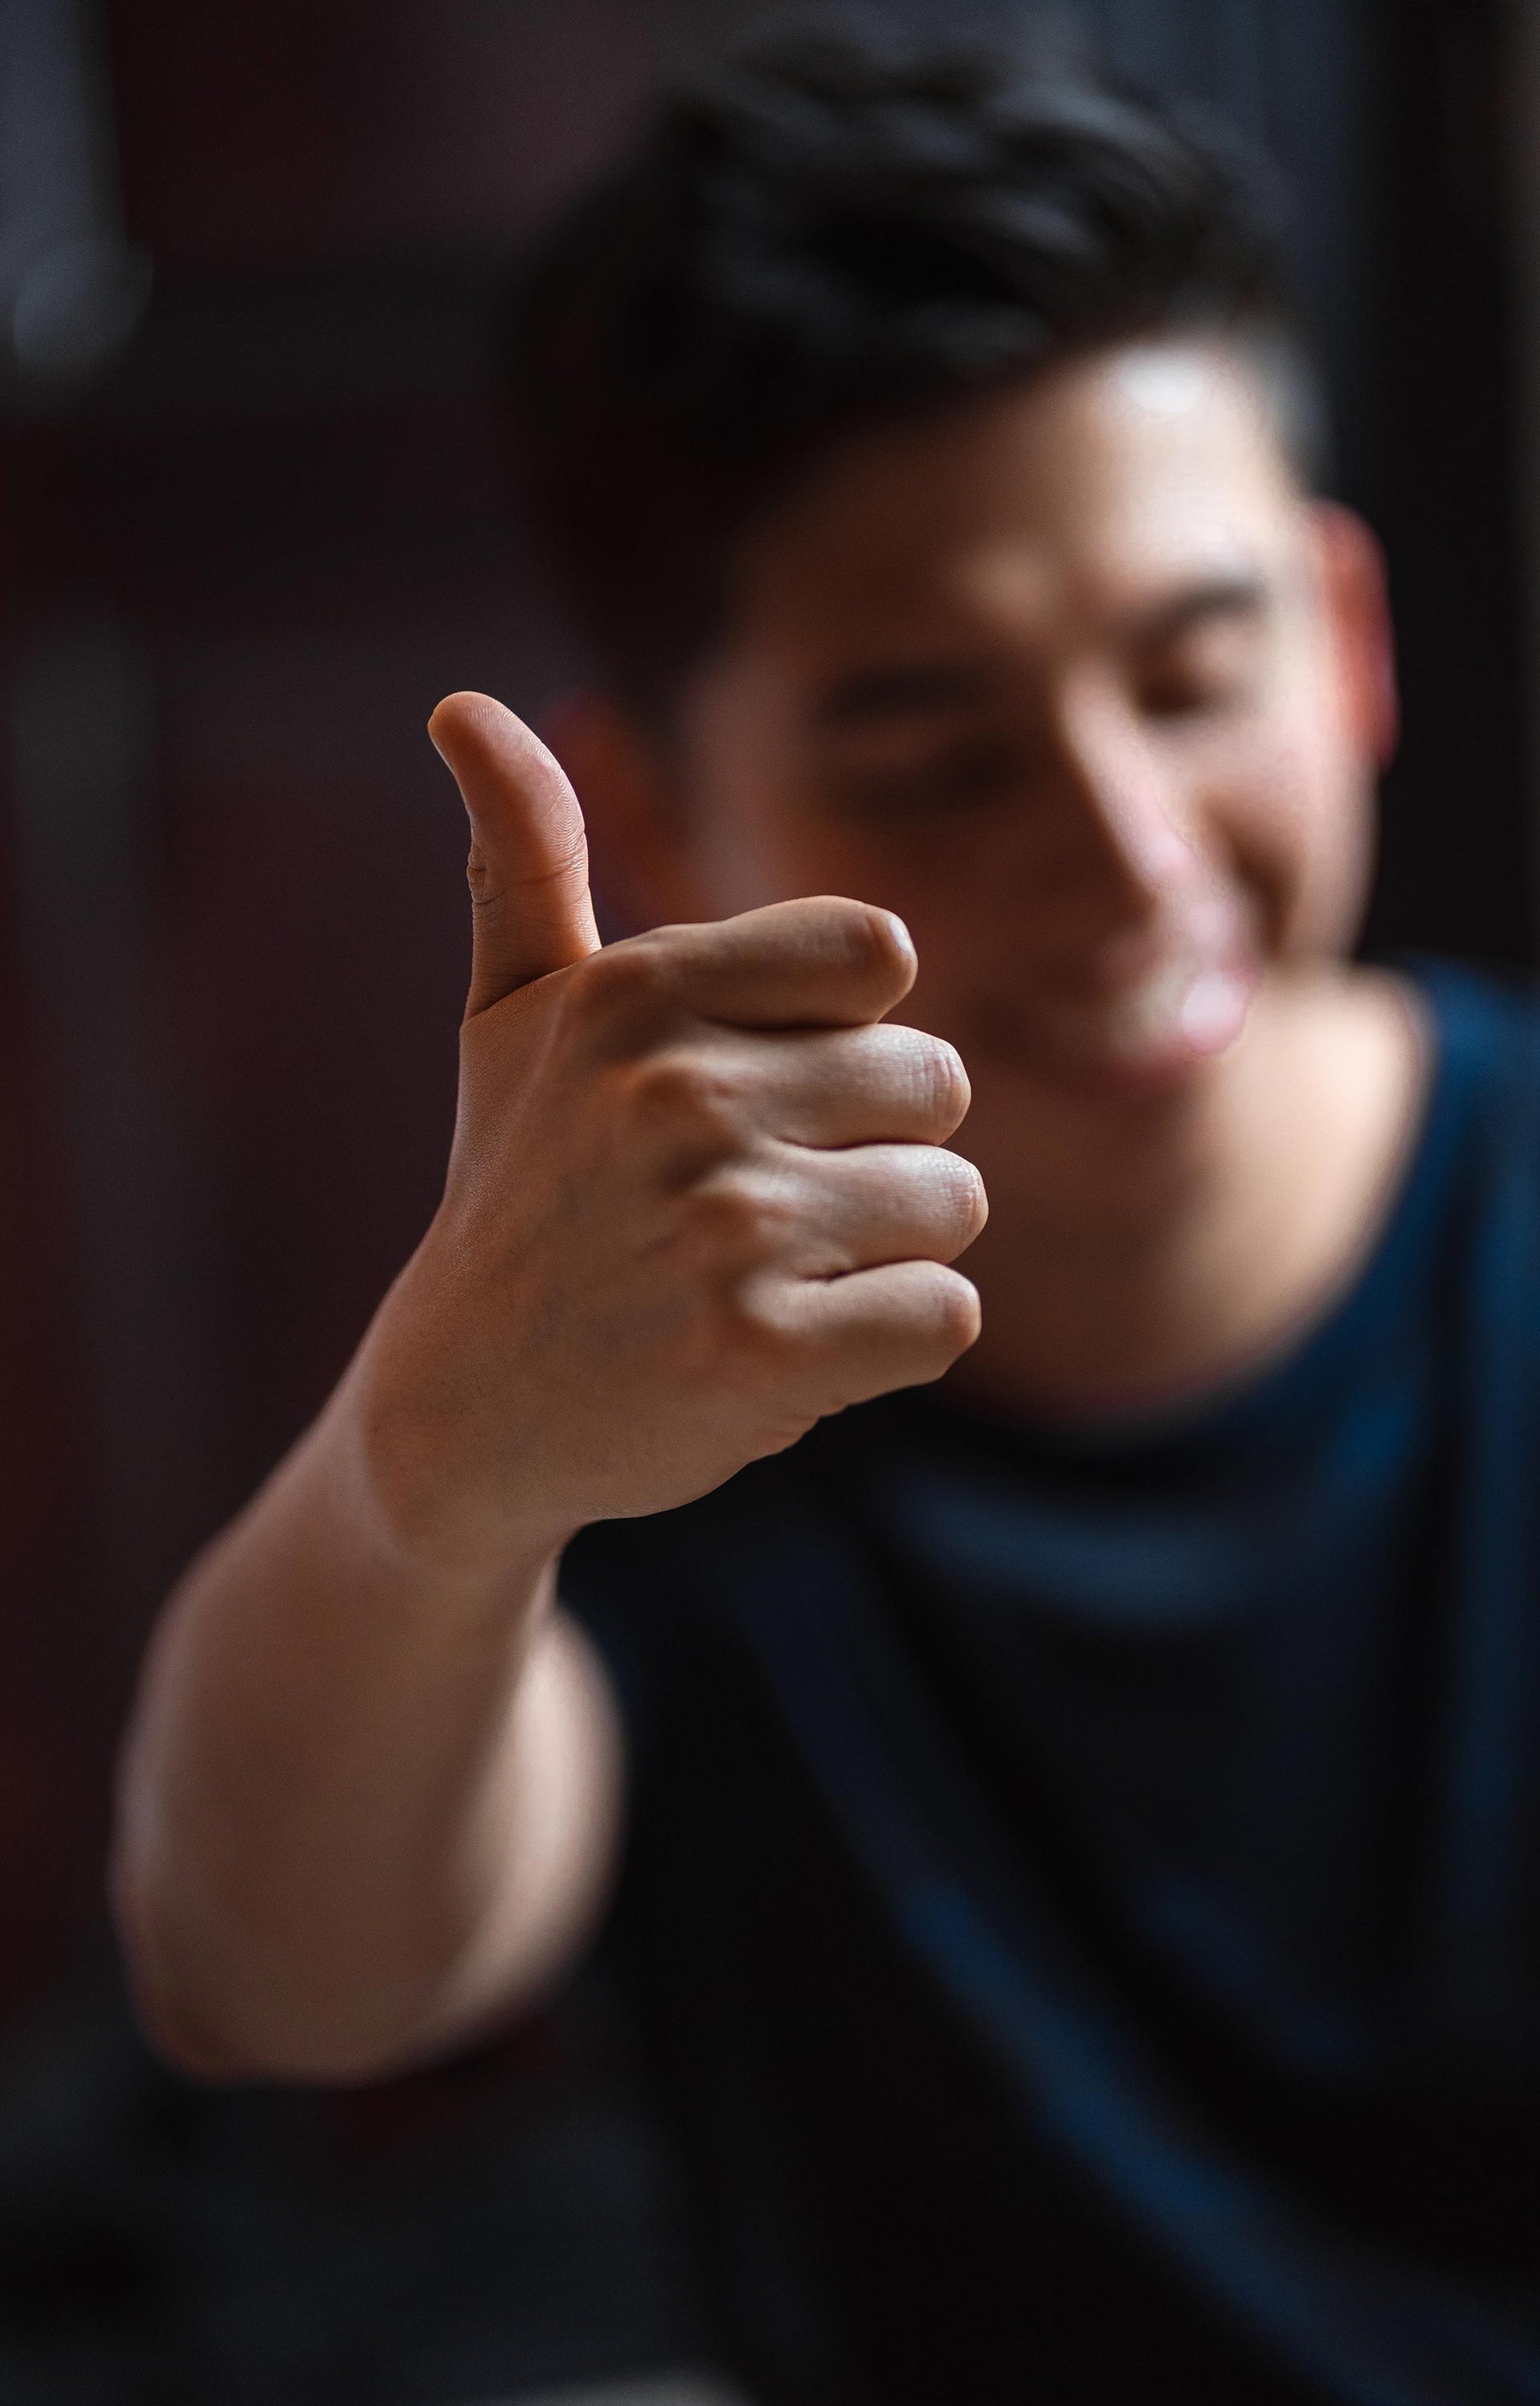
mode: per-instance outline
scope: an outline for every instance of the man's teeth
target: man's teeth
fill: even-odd
[[[1206,1052],[1221,1051],[1237,1034],[1246,1015],[1247,995],[1243,981],[1222,969],[1209,969],[1201,972],[1191,985],[1181,1011],[1181,1032],[1196,1049]]]
[[[1185,962],[1172,964],[1159,970],[1115,1004],[1109,1017],[1108,1030],[1112,1051],[1135,1058],[1161,1047],[1181,1032],[1183,1009],[1195,983],[1194,966]]]
[[[1226,969],[1188,960],[1164,967],[1115,1005],[1104,1026],[1110,1051],[1134,1061],[1182,1041],[1204,1053],[1221,1050],[1237,1031],[1245,1014],[1245,990],[1240,981]]]

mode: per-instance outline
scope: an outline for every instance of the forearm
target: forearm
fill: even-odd
[[[193,1566],[171,1606],[149,1658],[126,1753],[115,1885],[146,2017],[171,2053],[208,2073],[346,2078],[368,2073],[441,2047],[534,1976],[563,1932],[550,1898],[565,1886],[578,1910],[586,1849],[603,1848],[594,1763],[566,1761],[550,1692],[564,1674],[551,1623],[549,1547],[435,1571],[383,1527],[360,1479],[345,1399],[333,1407],[232,1529]]]

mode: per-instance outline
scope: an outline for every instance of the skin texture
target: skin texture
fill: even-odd
[[[550,754],[486,697],[454,697],[432,728],[471,814],[474,955],[457,1131],[443,1206],[320,1422],[173,1599],[152,1650],[126,1758],[116,1887],[142,2004],[165,2047],[193,2069],[336,2078],[374,2073],[447,2046],[533,1988],[579,1945],[601,1900],[620,1811],[620,1750],[600,1669],[550,1606],[552,1563],[584,1521],[683,1502],[855,1399],[947,1373],[1006,1406],[1067,1413],[1137,1410],[1238,1374],[1322,1306],[1374,1235],[1416,1114],[1422,1071],[1416,1025],[1392,984],[1339,966],[1363,892],[1371,779],[1394,733],[1388,637],[1375,546],[1358,523],[1301,495],[1245,368],[1213,347],[1167,345],[1090,355],[1040,382],[851,444],[774,509],[742,545],[728,628],[660,731],[594,695],[569,705],[553,732],[595,828],[608,885],[647,932],[598,951],[576,800]]]

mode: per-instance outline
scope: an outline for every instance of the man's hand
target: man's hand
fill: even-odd
[[[779,903],[722,923],[666,927],[600,949],[589,899],[583,820],[557,761],[510,713],[486,697],[461,693],[439,705],[430,730],[459,785],[471,821],[474,945],[456,1137],[443,1208],[381,1314],[359,1366],[365,1457],[382,1514],[396,1541],[438,1562],[480,1560],[507,1544],[557,1546],[589,1519],[651,1512],[694,1497],[855,1400],[939,1376],[978,1334],[977,1296],[950,1264],[983,1225],[982,1183],[971,1165],[940,1147],[963,1118],[969,1092],[958,1055],[939,1039],[883,1022],[912,984],[915,956],[902,924],[878,908],[830,899]]]
[[[847,901],[798,902],[600,949],[588,899],[581,815],[556,762],[499,704],[466,695],[440,706],[432,729],[471,812],[475,937],[457,1132],[444,1204],[328,1406],[251,1504],[190,1570],[156,1631],[126,1750],[114,1884],[141,2008],[165,2048],[186,2066],[224,2076],[369,2077],[458,2044],[570,1960],[600,1909],[618,1842],[621,1747],[602,1672],[578,1632],[550,1611],[553,1557],[586,1520],[654,1510],[699,1493],[855,1398],[940,1373],[977,1332],[974,1290],[945,1265],[978,1231],[984,1207],[976,1172],[938,1146],[965,1111],[967,1083],[950,1047],[883,1022],[914,969],[907,937],[887,914]]]

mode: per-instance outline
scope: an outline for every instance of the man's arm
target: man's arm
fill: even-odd
[[[977,1296],[949,1264],[982,1224],[978,1173],[940,1145],[964,1115],[968,1083],[949,1045],[883,1021],[913,979],[912,948],[890,914],[841,899],[779,904],[717,925],[664,928],[600,951],[589,904],[581,813],[556,762],[499,704],[458,696],[433,721],[473,821],[473,949],[456,1133],[443,1204],[319,1421],[240,1519],[190,1571],[151,1647],[124,1762],[114,1886],[132,1966],[152,2031],[187,2067],[228,2076],[368,2077],[441,2050],[523,1996],[577,1946],[604,1890],[618,1815],[619,1744],[598,1665],[550,1606],[555,1561],[585,1522],[683,1504],[855,1400],[939,1375],[977,1334]]]
[[[181,1583],[155,1637],[124,1762],[114,1889],[142,2016],[163,2052],[204,2076],[337,2080],[373,2076],[448,2048],[532,1992],[578,1949],[601,1904],[620,1817],[621,1742],[604,1672],[580,1629],[551,1605],[552,1565],[501,1564],[494,1575],[445,1577],[396,1551],[375,1525],[348,1460],[346,1405],[337,1405]]]

